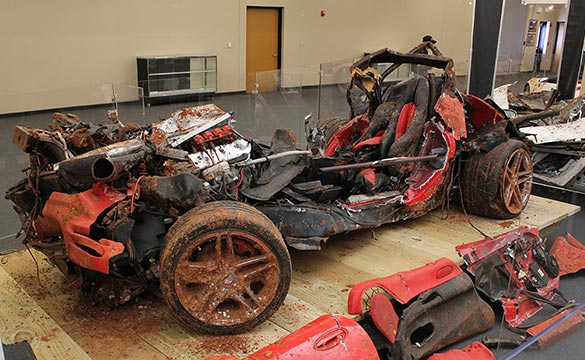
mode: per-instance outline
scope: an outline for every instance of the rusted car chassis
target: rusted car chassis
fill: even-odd
[[[307,133],[311,149],[297,150],[295,135],[289,130],[277,130],[269,146],[240,135],[231,125],[232,116],[212,104],[179,110],[166,119],[144,126],[123,123],[112,114],[114,124],[96,126],[73,115],[55,114],[49,130],[15,127],[14,143],[31,157],[25,178],[6,192],[22,219],[25,242],[46,254],[68,277],[71,284],[94,283],[105,278],[117,282],[109,297],[121,304],[151,285],[158,285],[174,315],[192,329],[222,334],[242,332],[266,320],[283,302],[290,284],[291,268],[287,245],[299,249],[318,249],[332,235],[420,216],[448,201],[453,188],[469,213],[502,218],[518,216],[528,201],[532,171],[530,157],[513,124],[488,103],[471,95],[463,95],[455,88],[453,62],[445,56],[429,41],[404,54],[384,49],[362,59],[351,67],[352,79],[347,95],[351,111],[350,120],[323,120]],[[417,75],[398,82],[385,79],[401,65],[434,67],[433,73]],[[375,68],[383,62],[390,65],[381,75]]]

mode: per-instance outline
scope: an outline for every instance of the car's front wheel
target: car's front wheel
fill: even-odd
[[[231,334],[246,331],[266,320],[282,305],[287,294],[291,277],[291,260],[285,244],[276,226],[265,216],[254,208],[244,203],[228,201],[216,201],[193,209],[182,216],[172,227],[166,237],[161,256],[160,286],[164,298],[174,315],[187,326],[197,331],[219,334]]]

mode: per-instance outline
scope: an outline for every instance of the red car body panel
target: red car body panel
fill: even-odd
[[[43,209],[42,215],[35,220],[35,226],[39,240],[55,236],[62,236],[70,259],[81,267],[98,271],[105,274],[109,274],[109,259],[124,252],[124,247],[122,243],[103,238],[97,241],[89,237],[91,227],[96,221],[99,215],[112,206],[126,198],[124,194],[103,183],[98,183],[86,191],[71,195],[59,192],[53,192]]]
[[[504,116],[491,105],[484,100],[473,95],[469,94],[468,96],[471,100],[474,111],[471,113],[470,123],[477,128],[481,128],[490,122],[494,123],[504,119]]]
[[[440,97],[435,105],[435,109],[441,116],[447,127],[451,129],[453,135],[456,140],[467,137],[467,133],[464,110],[461,102],[454,98],[443,93]]]
[[[454,278],[463,273],[459,266],[451,260],[446,258],[441,258],[424,266],[405,272],[400,272],[387,277],[365,281],[354,286],[350,292],[348,299],[348,312],[351,314],[362,314],[363,310],[362,305],[362,298],[365,291],[372,287],[381,287],[393,296],[400,303],[405,304],[423,292],[438,286]]]
[[[343,316],[329,314],[322,316],[273,344],[269,345],[246,357],[241,360],[266,359],[322,359],[351,360],[355,359],[370,360],[379,359],[375,346],[366,332],[357,322]],[[207,360],[233,360],[239,358],[231,356],[218,356],[209,358]]]
[[[567,234],[567,237],[560,236],[556,239],[551,248],[551,254],[555,257],[558,262],[560,270],[560,276],[563,276],[567,274],[575,273],[585,268],[585,245],[584,245],[570,234]]]
[[[474,342],[461,349],[457,349],[451,350],[445,353],[437,354],[432,355],[428,360],[496,360],[495,355],[484,345],[480,342]]]

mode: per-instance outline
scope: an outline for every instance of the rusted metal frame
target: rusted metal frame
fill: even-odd
[[[393,63],[393,65],[391,66],[382,73],[381,80],[382,80],[398,68],[401,64],[413,64],[424,65],[436,68],[444,69],[447,78],[445,84],[445,88],[451,90],[455,89],[455,79],[454,64],[451,58],[441,56],[415,53],[409,53],[405,54],[396,52],[386,48],[377,51],[363,58],[355,63],[350,68],[350,72],[353,68],[358,67],[363,70],[375,63]]]
[[[438,52],[431,55],[418,53],[416,51],[420,50],[425,47],[420,45],[414,48],[410,53],[400,53],[390,49],[386,48],[378,50],[368,55],[351,65],[350,70],[357,67],[364,70],[374,63],[405,63],[425,65],[437,68],[446,69],[453,63],[452,59],[444,56]],[[394,70],[387,69],[382,75],[383,78]]]
[[[341,171],[346,170],[354,170],[367,168],[374,167],[372,168],[382,167],[393,164],[398,164],[414,162],[420,162],[431,161],[436,159],[443,155],[438,153],[434,153],[436,154],[429,155],[409,157],[401,157],[387,158],[379,160],[367,162],[350,164],[345,165],[333,166],[320,168],[319,171],[324,173]]]
[[[572,110],[576,109],[580,106],[582,107],[585,103],[585,94],[574,99],[567,104],[562,102],[558,103],[543,111],[539,112],[522,115],[518,116],[511,120],[516,126],[520,126],[526,122],[533,120],[542,119],[558,115],[562,113],[566,116],[569,115]],[[568,112],[569,114],[565,114]]]

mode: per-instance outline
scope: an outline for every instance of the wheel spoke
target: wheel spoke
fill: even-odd
[[[227,260],[231,265],[234,261],[235,257],[233,240],[232,233],[228,230],[226,238],[226,245],[228,253],[227,256]]]
[[[253,312],[259,307],[260,307],[260,304],[256,302],[258,300],[254,297],[255,300],[252,300],[253,298],[248,299],[244,298],[244,296],[238,294],[233,297],[233,299],[245,307],[248,311]],[[250,304],[250,299],[252,303],[253,302],[255,304]],[[256,305],[255,307],[252,305]]]
[[[514,207],[522,206],[522,200],[521,191],[519,187],[515,186],[512,190],[512,195],[513,193],[512,200],[514,200],[516,201],[512,204],[510,205],[514,205]]]
[[[533,178],[530,176],[525,176],[523,177],[519,177],[517,181],[517,184],[520,185],[525,183],[531,180]]]
[[[507,168],[504,174],[503,184],[502,182],[502,184],[503,188],[507,188],[510,184],[513,184],[514,180],[514,174],[510,168]]]
[[[185,282],[192,283],[206,283],[213,282],[216,277],[216,270],[214,265],[207,262],[191,262],[185,261],[178,265],[175,273],[178,280]]]
[[[254,268],[244,272],[244,275],[243,275],[245,279],[255,276],[269,270],[273,268],[273,264],[268,263],[260,267]]]
[[[184,308],[191,313],[196,315],[198,319],[205,321],[209,318],[210,310],[210,304],[213,304],[216,297],[218,293],[211,288],[207,286],[200,291],[193,292],[188,289],[184,288],[178,288],[178,294],[181,298],[181,302]]]
[[[514,174],[518,174],[522,161],[522,155],[520,152],[516,152],[513,157],[512,160],[512,164],[513,172]]]
[[[218,306],[224,301],[230,297],[230,293],[226,292],[216,291],[218,292],[211,293],[205,298],[205,302],[201,302],[201,306],[198,311],[202,319],[208,319],[212,318],[215,313]]]
[[[259,256],[250,257],[238,262],[235,264],[235,268],[238,269],[256,264],[263,262],[266,262],[269,258],[265,255],[257,255]]]
[[[216,258],[218,262],[222,262],[222,233],[220,232],[218,232],[215,239],[215,252]]]
[[[505,194],[504,201],[506,206],[509,207],[510,207],[511,202],[513,194],[514,193],[512,188],[511,186],[507,186],[504,188]]]
[[[253,302],[258,306],[256,307],[261,307],[262,305],[259,299],[257,298],[255,293],[248,287],[245,290],[248,295]]]
[[[522,171],[518,172],[517,176],[520,178],[525,177],[531,177],[532,171],[530,170],[525,170],[527,171]]]

